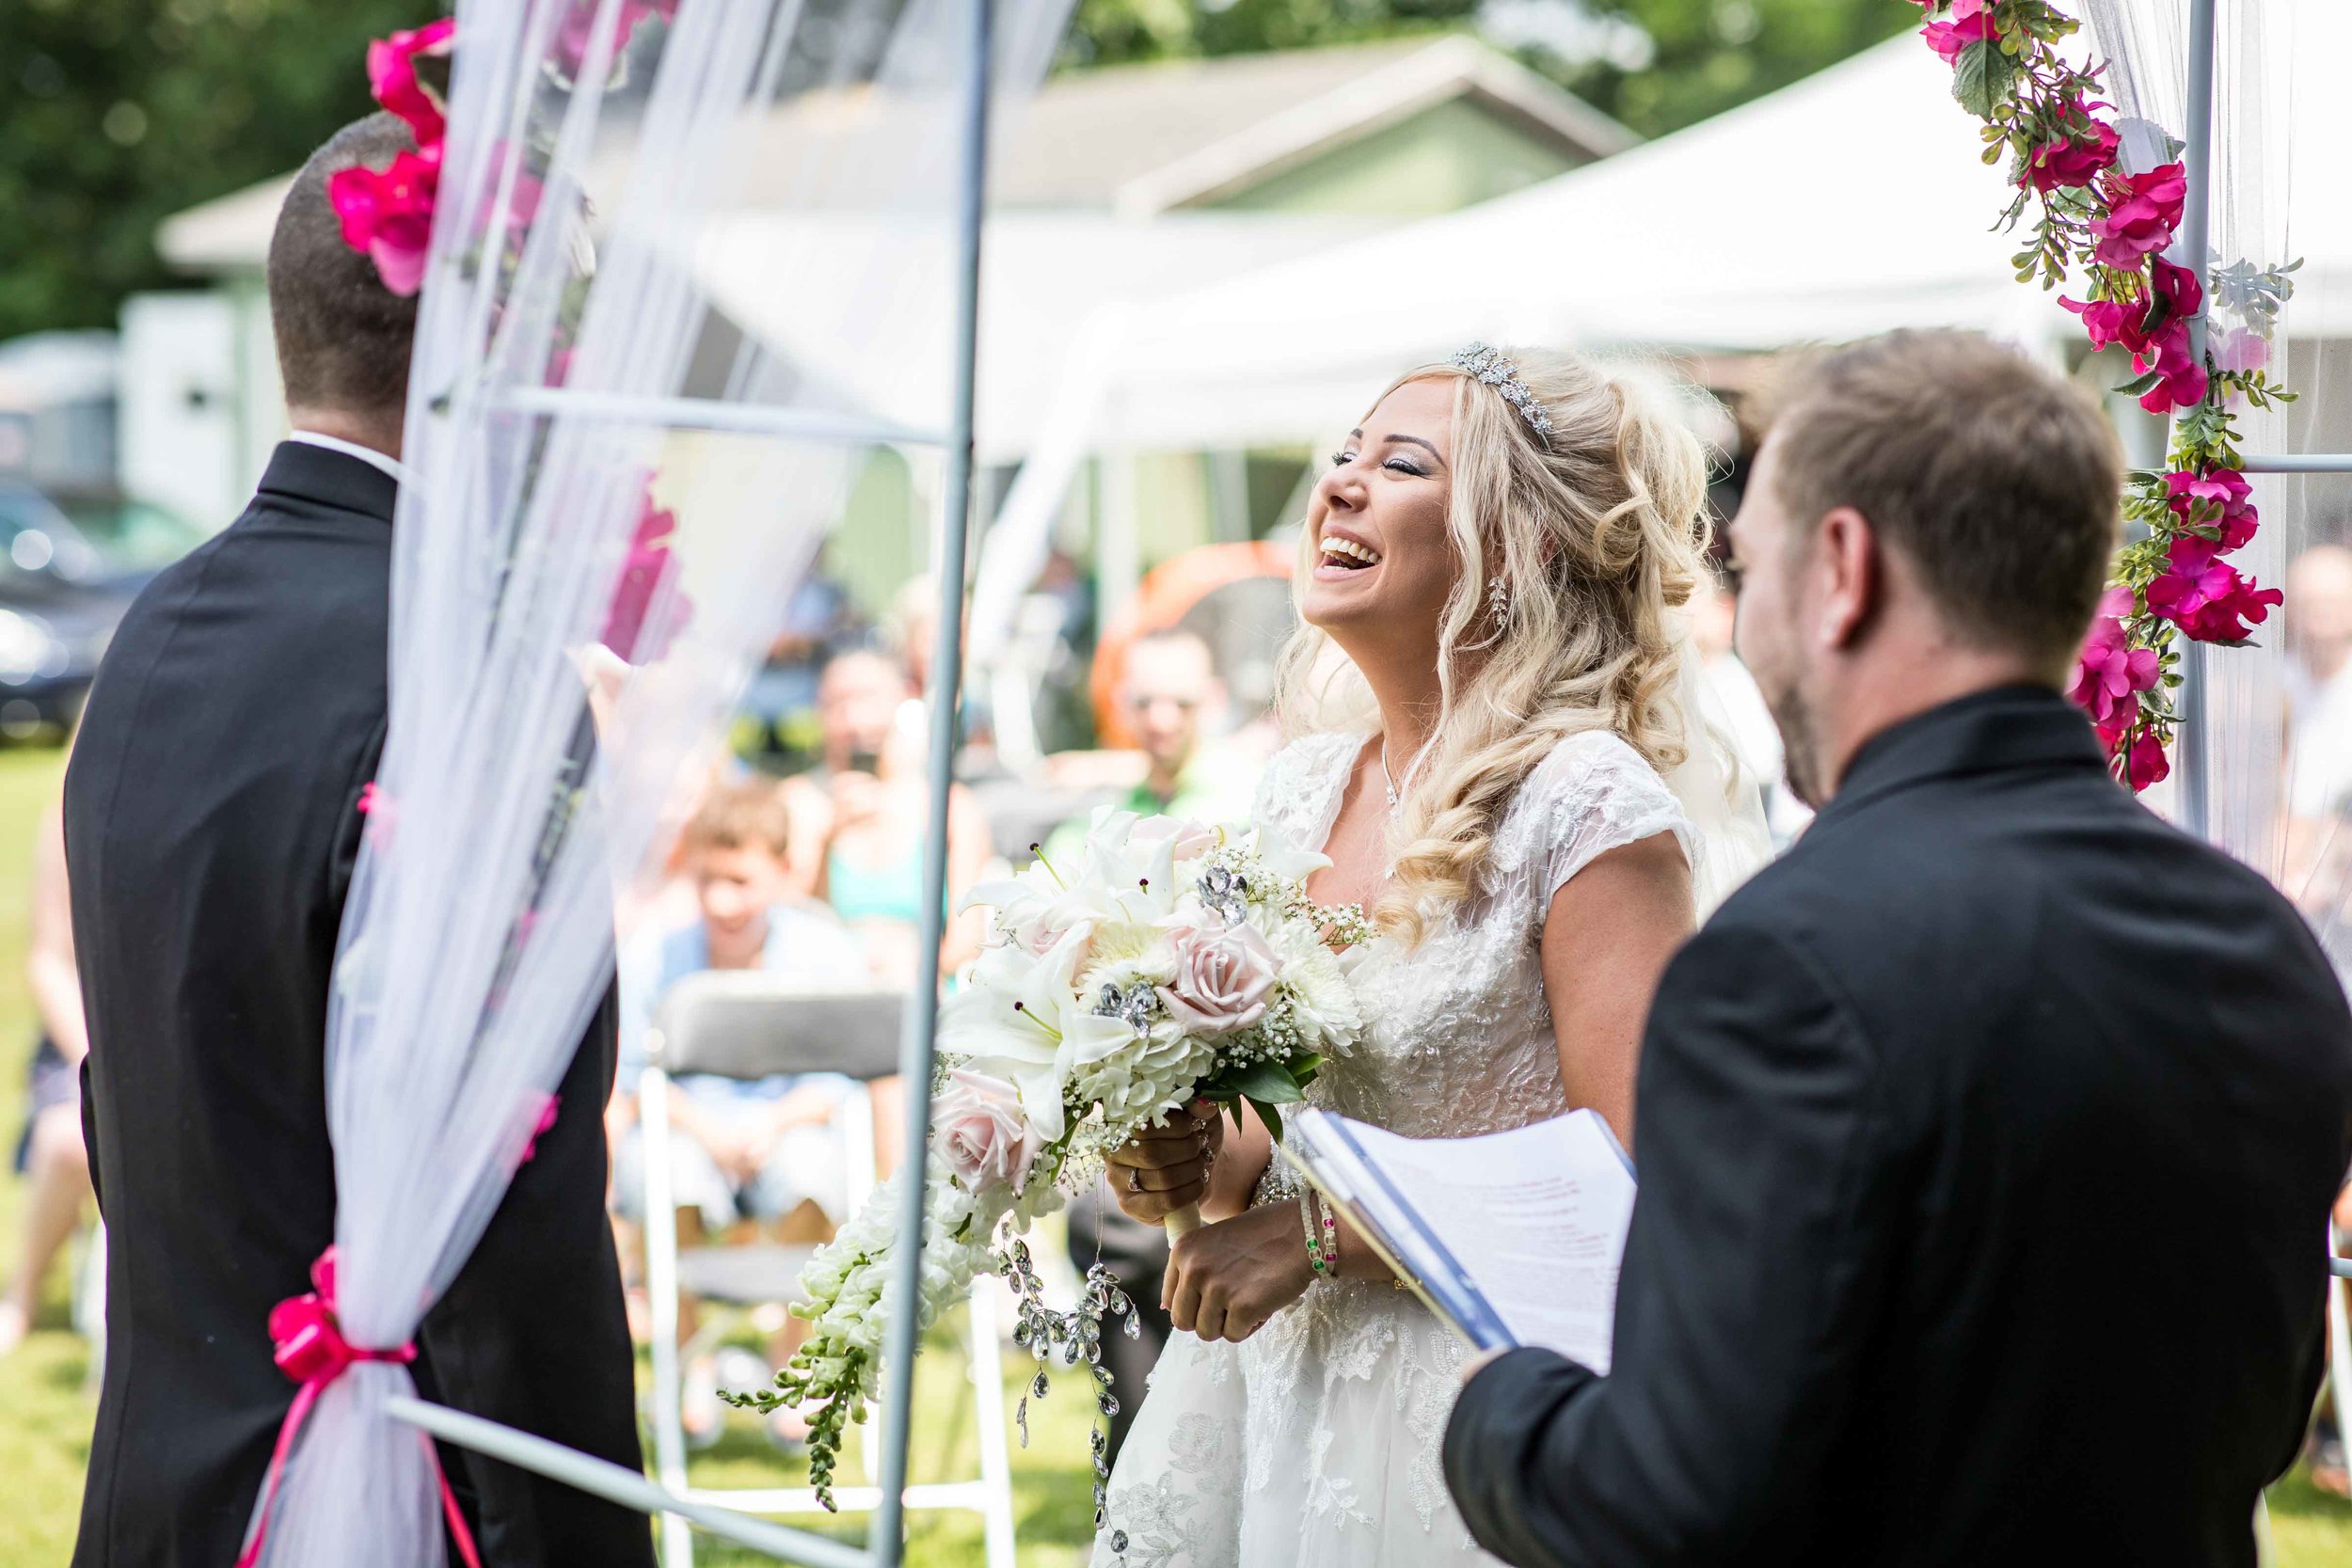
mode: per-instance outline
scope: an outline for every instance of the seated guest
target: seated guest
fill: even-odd
[[[686,868],[700,905],[699,918],[680,927],[651,931],[632,944],[624,960],[621,1065],[615,1106],[614,1200],[625,1221],[641,1223],[644,1211],[644,1155],[635,1093],[646,1061],[645,1036],[661,997],[679,978],[707,970],[755,970],[830,987],[863,974],[864,957],[852,937],[827,911],[787,896],[788,814],[772,784],[721,785],[685,831]],[[837,1076],[817,1074],[746,1081],[703,1076],[679,1077],[672,1100],[672,1189],[678,1207],[696,1210],[708,1231],[722,1232],[740,1220],[777,1222],[806,1202],[836,1223],[845,1210],[846,1171],[834,1117],[852,1085]]]
[[[820,875],[820,894],[864,945],[867,971],[885,986],[908,987],[927,972],[946,978],[977,955],[986,932],[982,911],[955,913],[963,893],[981,878],[992,852],[988,825],[968,791],[955,785],[949,800],[946,907],[951,913],[935,963],[927,966],[916,955],[923,862],[930,811],[921,733],[898,718],[914,694],[903,668],[883,653],[858,651],[837,656],[827,666],[818,692],[827,784],[834,819]]]
[[[29,1179],[19,1265],[0,1304],[0,1355],[14,1348],[28,1332],[51,1264],[78,1224],[91,1195],[91,1181],[81,1120],[78,1071],[87,1049],[87,1031],[74,958],[60,809],[54,803],[42,817],[35,850],[27,978],[43,1031],[31,1064],[28,1122],[17,1154],[17,1169]]]

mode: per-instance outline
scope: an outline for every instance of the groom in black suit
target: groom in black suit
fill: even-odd
[[[330,172],[359,161],[379,168],[409,142],[400,121],[379,115],[339,133],[296,176],[273,236],[266,279],[293,436],[278,447],[246,512],[228,530],[156,579],[130,610],[99,673],[66,783],[66,823],[75,936],[90,1026],[83,1114],[108,1237],[107,1351],[75,1568],[225,1568],[236,1559],[294,1385],[272,1364],[271,1306],[309,1290],[308,1270],[332,1240],[336,1200],[323,1076],[330,961],[385,730],[391,535],[415,304],[387,292],[367,258],[345,247],[325,189]],[[639,1468],[630,1351],[609,1227],[601,1117],[615,1067],[610,1006],[582,1040],[560,1090],[560,1112],[452,1287],[422,1321],[414,1372],[423,1395]],[[486,1563],[501,1568],[651,1568],[651,1535],[644,1518],[463,1450],[443,1448],[443,1464]]]
[[[1445,1473],[1477,1540],[1514,1564],[1558,1565],[2252,1564],[2256,1498],[2295,1455],[2320,1377],[2327,1213],[2352,1158],[2352,1024],[2339,983],[2296,912],[2254,872],[2160,823],[2109,779],[2087,721],[2061,697],[2115,539],[2121,461],[2114,436],[2089,397],[2000,347],[1959,333],[1875,340],[1811,366],[1764,446],[1731,538],[1745,582],[1738,642],[1784,730],[1792,782],[1821,812],[1799,846],[1730,899],[1665,973],[1648,1023],[1634,1124],[1641,1185],[1620,1277],[1613,1367],[1608,1377],[1542,1350],[1512,1351],[1471,1376],[1446,1434]]]

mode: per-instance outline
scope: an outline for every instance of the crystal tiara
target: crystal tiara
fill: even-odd
[[[1546,411],[1521,380],[1515,363],[1496,349],[1475,341],[1454,355],[1450,363],[1485,384],[1497,389],[1549,449],[1551,443],[1552,426]]]

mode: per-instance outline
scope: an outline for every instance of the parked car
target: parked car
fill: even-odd
[[[130,601],[154,574],[203,538],[201,531],[160,508],[134,501],[86,499],[60,501],[22,482],[0,479],[0,736],[18,740],[63,733],[76,718],[109,641]]]

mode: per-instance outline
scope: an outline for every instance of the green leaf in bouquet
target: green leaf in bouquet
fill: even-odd
[[[1267,1130],[1276,1144],[1282,1143],[1284,1135],[1282,1117],[1279,1111],[1273,1106],[1252,1098],[1247,1101]]]
[[[1260,1060],[1227,1075],[1229,1085],[1236,1094],[1264,1105],[1279,1105],[1303,1101],[1303,1091],[1288,1067]]]

